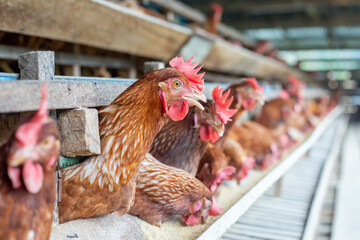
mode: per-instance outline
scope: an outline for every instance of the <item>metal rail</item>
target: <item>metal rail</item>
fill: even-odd
[[[327,115],[324,120],[320,123],[309,137],[298,147],[292,152],[275,167],[252,188],[236,203],[218,219],[204,232],[199,236],[198,240],[206,240],[217,239],[221,237],[229,227],[239,219],[262,194],[294,165],[320,137],[327,128],[336,118],[342,114],[343,110],[343,106],[338,106]]]
[[[319,221],[323,203],[325,198],[331,174],[337,158],[339,157],[339,153],[341,148],[341,144],[343,140],[348,124],[347,123],[349,117],[344,117],[338,126],[337,135],[332,145],[333,147],[328,155],[327,161],[326,162],[321,173],[311,206],[308,215],[302,239],[305,240],[310,240],[314,238]]]

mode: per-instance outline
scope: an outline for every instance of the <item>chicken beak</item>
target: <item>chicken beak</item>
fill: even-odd
[[[209,124],[216,130],[220,137],[222,137],[224,133],[224,130],[225,132],[224,124],[220,123],[222,122],[214,121],[208,121]]]
[[[261,94],[257,95],[256,98],[257,101],[260,105],[264,105],[265,101],[265,96]]]
[[[21,165],[27,161],[28,159],[32,159],[33,160],[37,159],[37,155],[34,152],[32,148],[28,147],[24,147],[16,150],[8,156],[8,165],[12,167],[17,167]]]
[[[188,101],[190,107],[191,106],[195,106],[202,110],[204,110],[204,108],[200,102],[197,101],[200,100],[204,102],[206,102],[207,99],[206,99],[205,95],[201,92],[195,89],[194,88],[194,92],[190,94],[188,94],[182,97],[183,99]]]

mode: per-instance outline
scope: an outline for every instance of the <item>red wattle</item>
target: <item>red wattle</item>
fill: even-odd
[[[200,138],[203,139],[201,140],[205,142],[210,141],[211,137],[210,135],[211,131],[211,127],[207,125],[206,126],[202,126],[200,129]]]
[[[210,135],[210,137],[211,143],[215,143],[220,137],[217,131],[213,130]]]
[[[283,148],[287,148],[290,147],[290,139],[288,135],[284,134],[282,134],[279,139],[279,141],[281,145]]]
[[[170,118],[174,121],[178,121],[184,119],[188,112],[189,108],[189,107],[186,100],[183,100],[183,101],[175,103],[170,106],[168,110],[168,114]]]
[[[22,172],[22,173],[24,184],[27,190],[31,193],[35,194],[39,192],[43,184],[44,174],[43,169],[40,164],[32,162],[31,160],[28,160],[23,167]]]
[[[7,173],[10,180],[14,189],[19,188],[21,185],[21,181],[20,176],[21,172],[19,167],[15,167],[7,166]]]
[[[159,91],[159,95],[162,102],[163,108],[165,113],[168,113],[167,104],[165,96],[165,93],[163,91]]]
[[[192,213],[194,213],[198,211],[198,209],[199,211],[202,206],[202,204],[199,200],[195,205],[193,211],[192,209]]]
[[[289,99],[289,93],[287,91],[283,90],[282,90],[279,95],[280,98],[285,99]]]
[[[191,226],[196,225],[199,223],[201,216],[199,215],[192,214],[188,217],[182,217],[183,220],[187,226]]]
[[[255,99],[252,99],[251,98],[243,100],[243,104],[242,102],[244,108],[246,109],[250,109],[250,110],[254,108],[256,104],[256,103]]]
[[[222,210],[223,210],[217,203],[216,199],[213,196],[212,201],[212,205],[210,210],[209,213],[210,216],[216,216],[220,215]]]
[[[247,177],[249,172],[249,171],[253,169],[255,164],[255,159],[251,157],[248,157],[242,165],[241,169],[238,174],[238,179],[241,180]]]
[[[232,176],[235,172],[235,168],[232,166],[227,166],[227,167],[219,172],[217,172],[214,179],[211,183],[209,187],[209,190],[213,193],[214,193],[218,186],[225,180],[230,180]]]

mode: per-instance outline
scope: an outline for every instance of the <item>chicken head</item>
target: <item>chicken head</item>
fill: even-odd
[[[44,175],[44,171],[49,171],[55,169],[55,163],[58,158],[60,146],[59,136],[54,121],[48,116],[47,103],[47,94],[46,87],[43,83],[42,88],[42,98],[40,107],[36,114],[28,117],[24,119],[20,122],[14,138],[9,148],[9,154],[6,160],[7,162],[7,172],[13,188],[19,188],[23,183],[28,192],[35,194],[39,192],[43,184]]]
[[[201,69],[202,65],[196,69],[197,63],[192,64],[193,57],[187,61],[183,62],[183,57],[174,57],[169,63],[172,69],[167,76],[167,79],[158,83],[159,88],[159,93],[165,113],[167,113],[170,118],[175,121],[182,120],[187,114],[190,106],[195,106],[202,110],[204,109],[202,105],[197,101],[200,100],[206,102],[206,98],[201,92],[203,88],[203,79],[204,73],[198,75],[197,72]]]
[[[213,89],[212,96],[215,101],[209,101],[204,104],[204,111],[200,111],[196,110],[194,115],[195,127],[200,127],[200,136],[202,140],[206,142],[209,141],[212,143],[216,142],[223,134],[225,129],[225,124],[230,121],[232,116],[236,113],[237,109],[228,109],[232,102],[233,97],[227,99],[230,92],[229,90],[223,94],[222,93],[223,89],[218,86]]]
[[[246,78],[245,80],[238,84],[233,85],[229,88],[231,91],[231,96],[235,96],[234,105],[233,107],[237,109],[243,108],[247,110],[251,110],[255,107],[257,103],[263,104],[264,102],[263,91],[263,87],[259,85],[258,84],[255,78]]]

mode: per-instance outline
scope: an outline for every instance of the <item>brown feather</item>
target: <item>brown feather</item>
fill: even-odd
[[[131,214],[136,215],[152,224],[160,226],[161,224],[173,215],[190,215],[193,207],[197,202],[205,198],[211,201],[212,195],[207,187],[191,175],[183,170],[165,165],[156,160],[151,154],[147,154],[141,166],[138,177],[137,182],[135,201],[134,205],[130,209]]]
[[[195,108],[191,108],[187,116],[181,121],[176,122],[174,121],[169,121],[160,131],[155,138],[150,150],[150,152],[156,159],[165,164],[171,166],[182,169],[188,172],[195,177],[198,168],[199,162],[203,154],[204,154],[207,143],[201,140],[200,135],[200,128],[195,128],[194,123]]]

